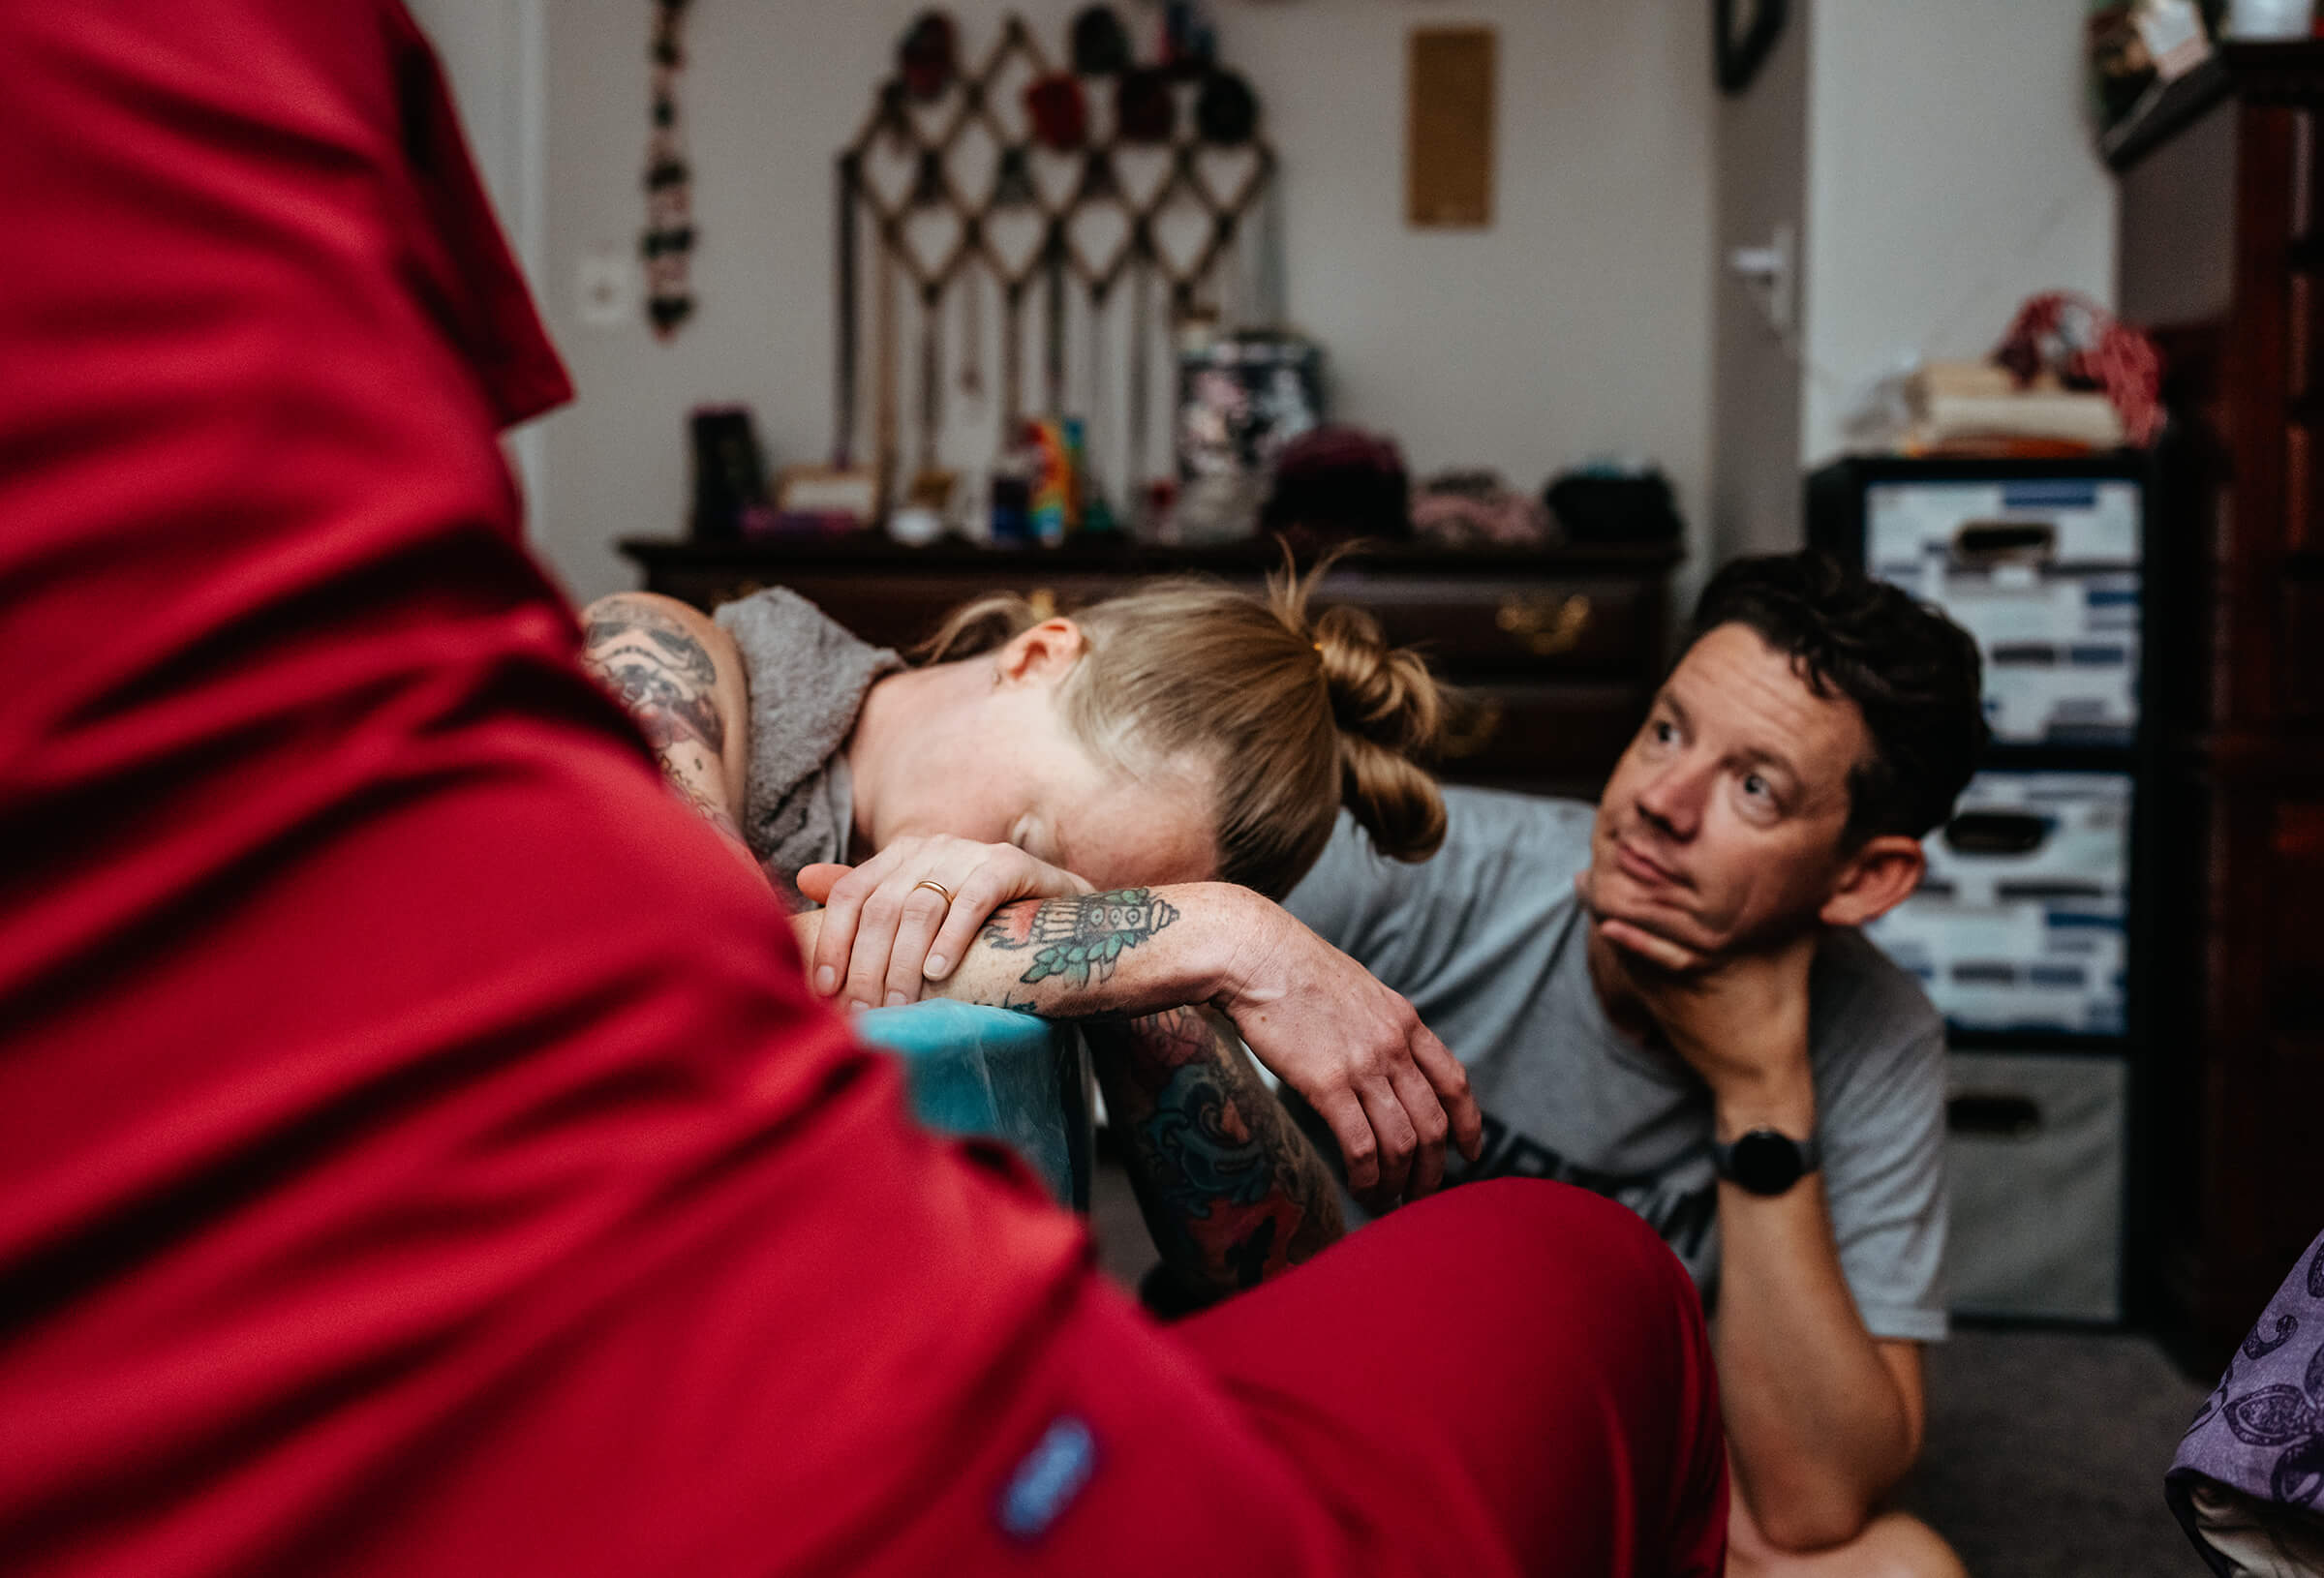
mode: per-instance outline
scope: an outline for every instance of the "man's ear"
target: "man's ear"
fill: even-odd
[[[1001,681],[1010,683],[1044,680],[1054,683],[1077,663],[1086,650],[1087,642],[1076,622],[1066,618],[1054,618],[1031,626],[1007,643],[996,654],[996,674]]]
[[[1899,835],[1884,835],[1872,837],[1848,860],[1819,913],[1819,919],[1829,926],[1858,926],[1891,910],[1918,887],[1925,868],[1925,859],[1920,841]]]

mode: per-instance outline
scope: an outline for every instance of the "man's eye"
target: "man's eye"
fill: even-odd
[[[1747,774],[1743,781],[1744,792],[1756,798],[1766,799],[1771,793],[1770,787],[1764,778],[1758,774]]]
[[[1656,720],[1649,725],[1650,737],[1658,743],[1670,743],[1676,739],[1676,727],[1667,720]]]

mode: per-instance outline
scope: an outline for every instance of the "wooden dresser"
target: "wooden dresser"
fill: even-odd
[[[2163,345],[2174,429],[2159,455],[2150,570],[2154,703],[2163,749],[2156,826],[2156,1068],[2145,1156],[2162,1210],[2164,1296],[2211,1356],[2238,1340],[2324,1221],[2324,44],[2231,46],[2189,79],[2112,155],[2120,175],[2119,311]]]
[[[1555,547],[1520,554],[1450,551],[1384,546],[1334,568],[1318,591],[1318,604],[1352,603],[1375,614],[1391,642],[1421,646],[1439,672],[1471,699],[1443,774],[1450,780],[1550,794],[1593,796],[1641,719],[1666,659],[1667,578],[1679,556],[1674,548]],[[909,550],[869,534],[860,538],[742,544],[629,538],[620,548],[643,569],[646,588],[708,608],[775,584],[794,590],[867,641],[904,649],[930,634],[946,612],[969,598],[998,591],[1017,592],[1041,608],[1069,613],[1147,575],[1199,572],[1257,591],[1280,556],[1268,544],[1172,550],[1116,543],[1000,552],[955,543]]]

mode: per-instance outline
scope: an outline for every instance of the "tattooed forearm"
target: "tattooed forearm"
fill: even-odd
[[[1308,1258],[1342,1233],[1337,1183],[1221,1017],[1195,1006],[1215,994],[1216,972],[1202,954],[1203,926],[1177,926],[1182,902],[1202,914],[1203,888],[1140,889],[1079,897],[1018,901],[994,912],[965,956],[939,986],[944,994],[1080,1021],[1090,1045],[1114,1132],[1120,1139],[1144,1215],[1176,1282],[1208,1299],[1226,1295]]]
[[[1343,1233],[1336,1186],[1324,1163],[1264,1083],[1224,1021],[1196,1008],[1180,1008],[1120,1023],[1086,1025],[1112,1121],[1124,1143],[1132,1184],[1157,1247],[1182,1285],[1210,1299],[1249,1287],[1319,1252]]]
[[[1031,986],[1058,976],[1081,987],[1112,979],[1119,955],[1160,932],[1180,918],[1177,910],[1144,887],[1094,895],[1008,905],[994,912],[980,931],[980,942],[1004,951],[1032,950],[1032,960],[1018,980]]]

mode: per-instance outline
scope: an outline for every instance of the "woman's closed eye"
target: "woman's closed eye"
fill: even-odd
[[[1054,865],[1057,864],[1055,841],[1046,826],[1037,818],[1028,815],[1018,819],[1010,828],[1007,841],[1035,859]]]

